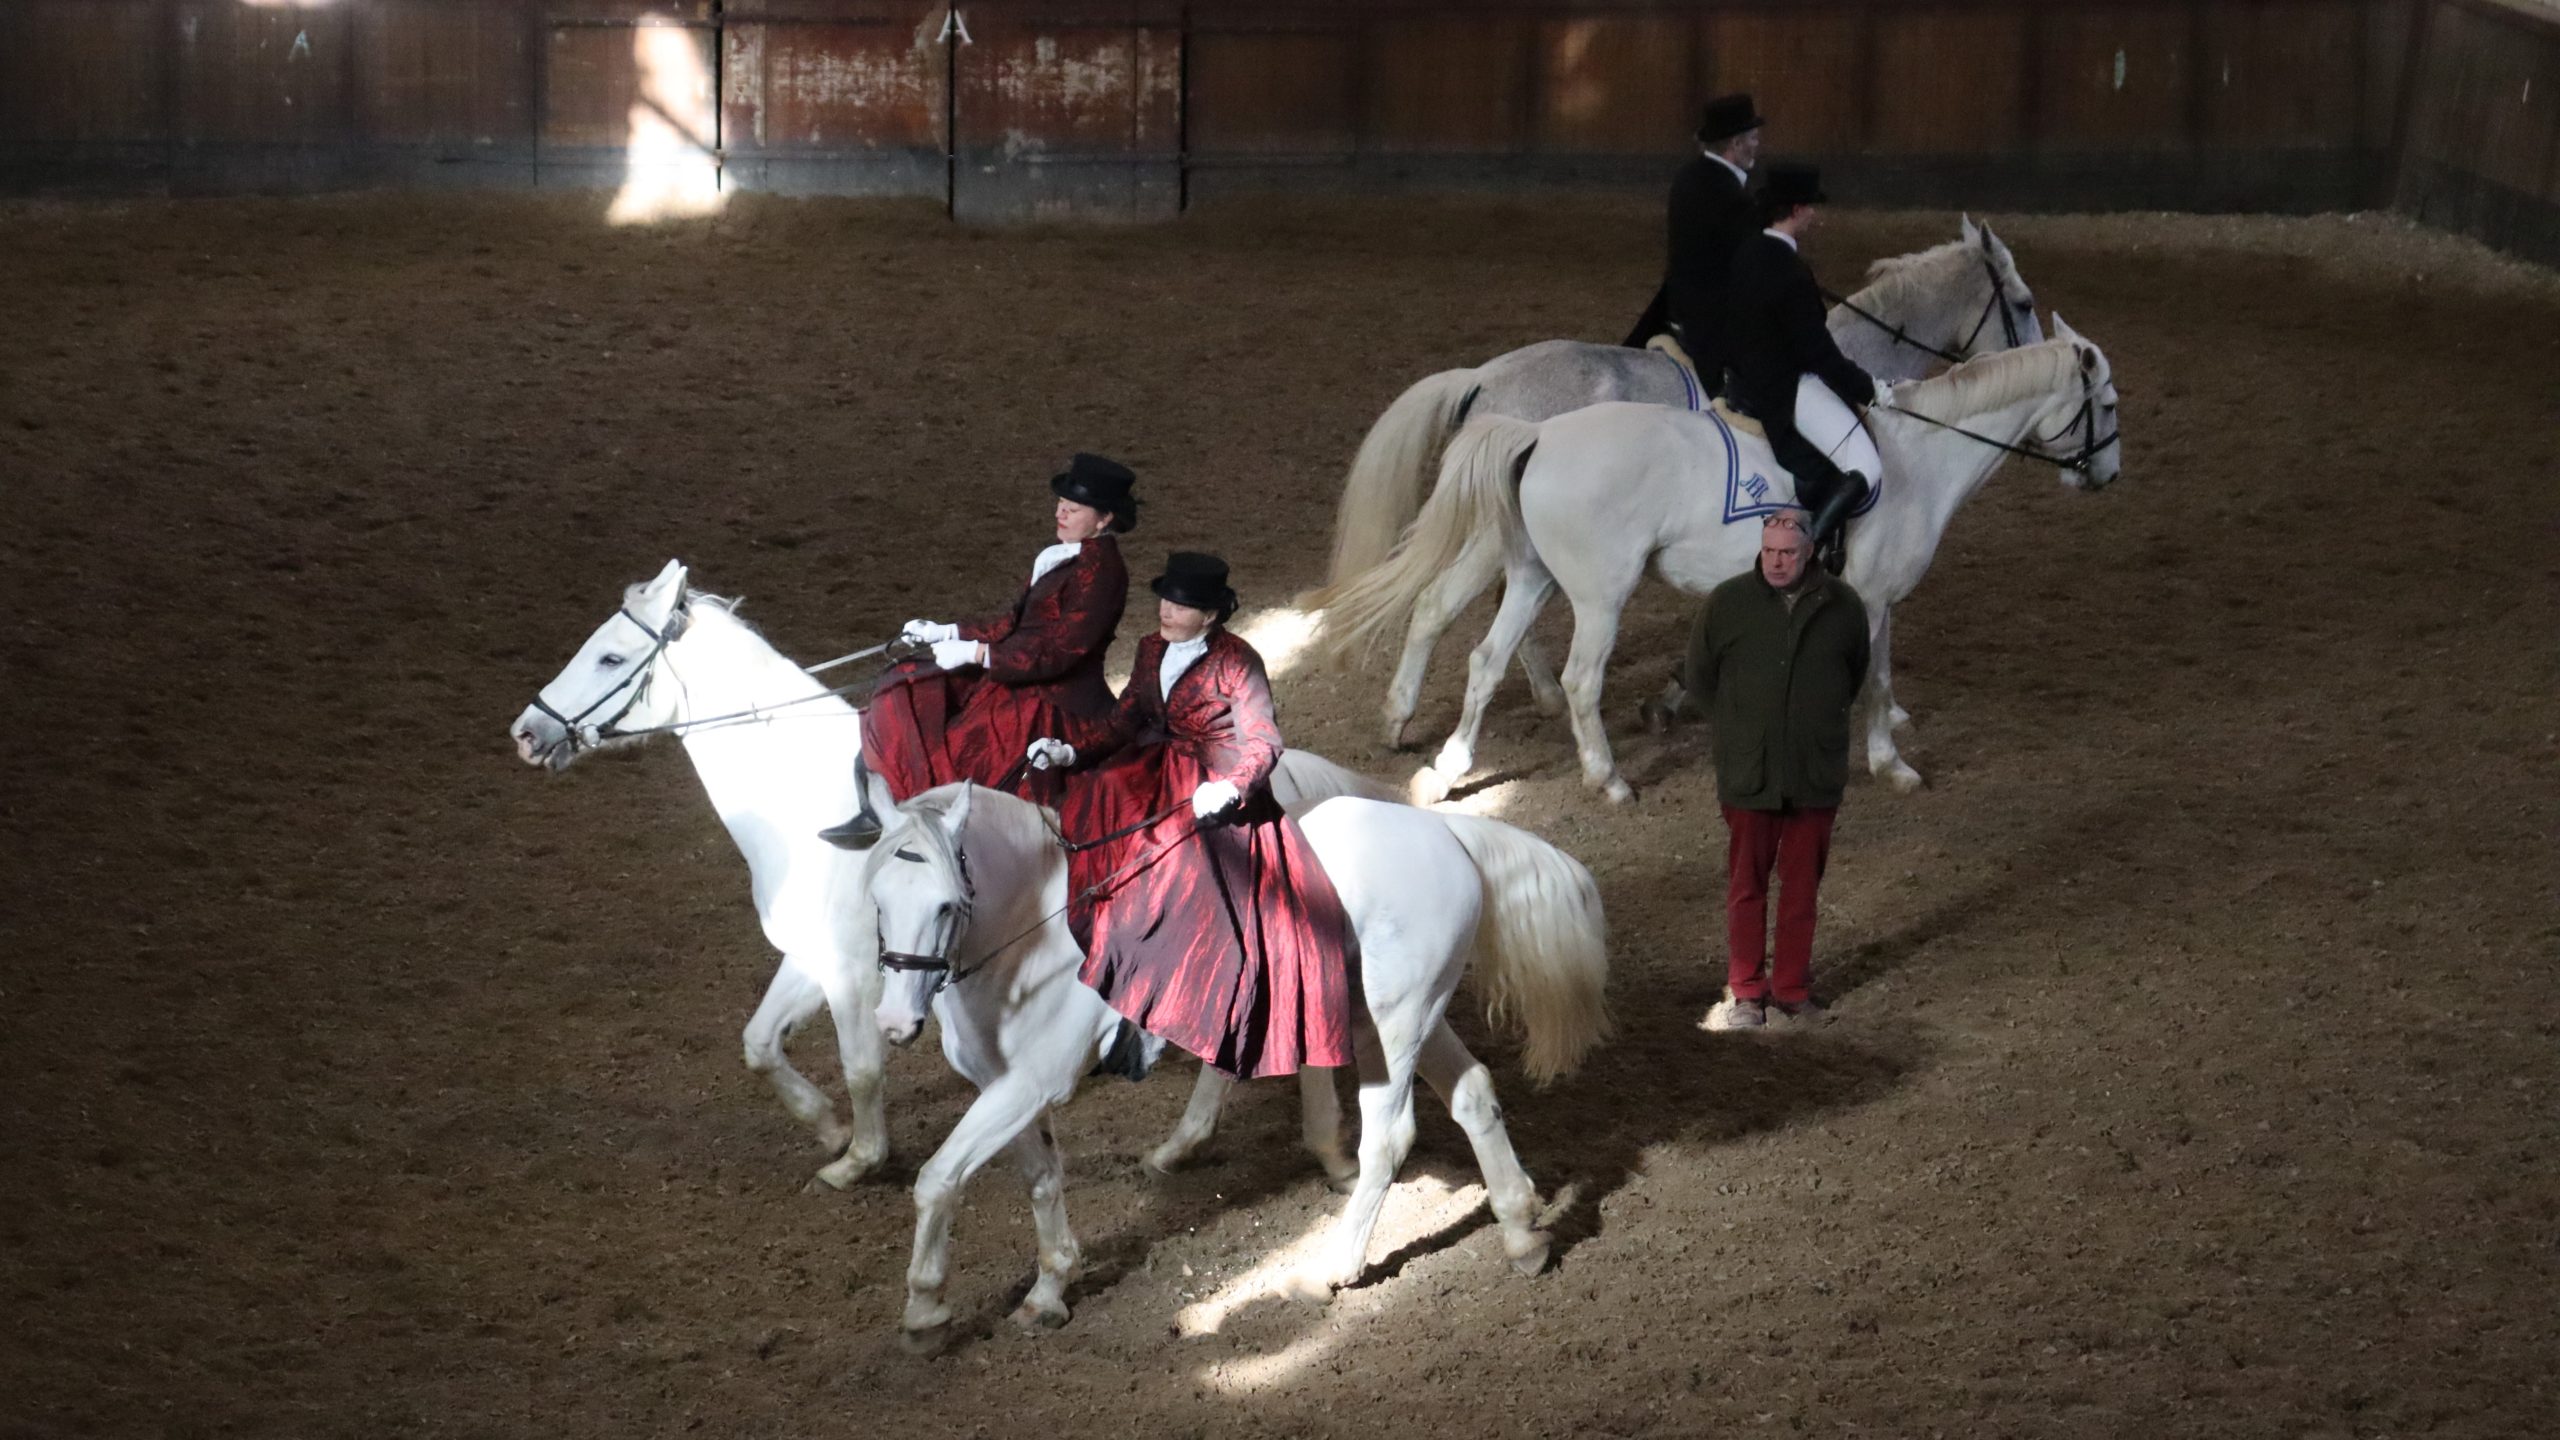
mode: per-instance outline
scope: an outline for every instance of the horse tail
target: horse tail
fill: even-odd
[[[1605,992],[1607,966],[1605,916],[1595,879],[1579,861],[1537,836],[1499,821],[1435,811],[1476,864],[1485,897],[1477,948],[1487,970],[1480,984],[1491,1022],[1513,1021],[1524,1036],[1523,1070],[1542,1086],[1573,1070],[1610,1029]]]
[[[1403,538],[1382,563],[1346,579],[1339,580],[1300,600],[1300,608],[1322,613],[1315,647],[1337,660],[1369,645],[1407,618],[1424,592],[1436,583],[1451,583],[1470,599],[1500,574],[1504,553],[1521,530],[1517,491],[1521,469],[1538,443],[1539,427],[1517,419],[1490,415],[1471,421],[1451,443],[1441,464],[1440,481]]]
[[[1296,819],[1327,799],[1348,796],[1399,805],[1407,803],[1403,792],[1307,751],[1289,749],[1282,752],[1269,780],[1275,797],[1285,812]]]
[[[1336,530],[1329,580],[1337,583],[1380,564],[1421,507],[1433,459],[1477,397],[1477,370],[1455,369],[1428,376],[1410,387],[1372,424],[1355,455],[1337,511]]]

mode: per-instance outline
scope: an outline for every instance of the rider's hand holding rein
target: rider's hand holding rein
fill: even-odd
[[[901,629],[899,639],[908,645],[923,646],[959,638],[958,628],[952,624],[911,618]]]
[[[1224,780],[1212,780],[1201,783],[1195,790],[1192,797],[1192,809],[1196,818],[1205,819],[1211,818],[1235,806],[1241,798],[1240,790],[1234,783]]]
[[[1064,741],[1052,738],[1033,739],[1026,752],[1025,760],[1035,770],[1072,767],[1076,759],[1076,752],[1073,746]]]
[[[935,665],[942,670],[954,670],[985,665],[989,648],[982,642],[956,638],[946,638],[932,642],[931,649]]]

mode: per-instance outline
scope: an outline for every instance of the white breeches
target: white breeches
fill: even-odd
[[[1881,459],[1875,444],[1850,406],[1817,376],[1808,373],[1800,378],[1795,407],[1795,423],[1802,438],[1825,453],[1840,470],[1862,474],[1872,485],[1881,479]]]

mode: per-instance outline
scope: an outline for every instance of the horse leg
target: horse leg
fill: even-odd
[[[1573,641],[1563,676],[1586,787],[1602,790],[1612,802],[1623,803],[1633,800],[1633,791],[1616,769],[1600,714],[1600,700],[1606,665],[1613,650],[1625,592],[1592,603],[1574,597],[1575,628]]]
[[[1512,657],[1524,641],[1555,585],[1552,578],[1532,554],[1512,556],[1502,602],[1485,638],[1470,656],[1468,685],[1459,724],[1429,767],[1415,777],[1415,797],[1425,803],[1437,803],[1473,768],[1475,748],[1488,706]]]
[[[1418,705],[1429,662],[1446,630],[1493,578],[1473,556],[1463,556],[1425,589],[1415,603],[1398,666],[1390,684],[1384,712],[1389,748],[1402,749],[1405,731]]]
[[[1889,727],[1896,730],[1907,728],[1911,723],[1910,713],[1894,699],[1889,653],[1892,616],[1888,606],[1877,628],[1872,643],[1874,658],[1874,672],[1881,687],[1882,701],[1887,708]]]
[[[1359,1175],[1353,1192],[1329,1242],[1293,1285],[1304,1294],[1321,1297],[1356,1281],[1365,1268],[1366,1253],[1387,1191],[1409,1152],[1415,1133],[1412,1088],[1420,1046],[1411,1024],[1373,1018],[1355,1027],[1353,1039],[1360,1072],[1361,1137]]]
[[[1444,1018],[1436,1024],[1423,1049],[1420,1065],[1427,1082],[1440,1094],[1471,1141],[1487,1188],[1489,1201],[1501,1227],[1505,1251],[1519,1273],[1533,1276],[1543,1271],[1553,1238],[1533,1226],[1539,1199],[1511,1144],[1487,1067],[1469,1052]]]
[[[1341,1110],[1332,1067],[1305,1066],[1299,1072],[1302,1141],[1326,1173],[1331,1188],[1347,1194],[1358,1173],[1358,1166],[1344,1151],[1341,1133]]]
[[[1891,700],[1886,637],[1889,633],[1890,611],[1879,605],[1872,612],[1869,668],[1866,683],[1867,756],[1871,774],[1904,795],[1920,789],[1923,777],[1900,757],[1893,735],[1895,707]]]
[[[1560,716],[1565,712],[1567,700],[1554,665],[1541,641],[1533,635],[1523,637],[1518,650],[1518,663],[1531,688],[1534,702],[1540,713],[1549,716]]]
[[[1013,1315],[1014,1322],[1026,1328],[1059,1328],[1072,1317],[1063,1294],[1081,1263],[1081,1249],[1070,1229],[1063,1197],[1064,1176],[1063,1155],[1053,1136],[1049,1115],[1044,1114],[1014,1137],[1009,1148],[1029,1183],[1038,1251],[1038,1274],[1033,1286]]]
[[[1147,1169],[1160,1173],[1170,1172],[1192,1157],[1199,1147],[1214,1135],[1222,1104],[1233,1083],[1233,1078],[1213,1066],[1203,1062],[1190,1100],[1172,1135],[1146,1157],[1143,1163]]]
[[[841,1154],[851,1137],[850,1127],[836,1115],[830,1098],[790,1065],[785,1049],[786,1038],[825,1004],[822,989],[787,955],[773,976],[742,1037],[746,1067],[772,1084],[788,1114],[814,1131],[823,1149],[831,1156]]]
[[[1043,1097],[1033,1085],[1009,1075],[982,1092],[919,1174],[913,1192],[917,1218],[902,1328],[907,1347],[924,1352],[939,1348],[952,1318],[943,1293],[948,1274],[948,1246],[953,1215],[961,1189],[978,1170],[1032,1126],[1046,1108]]]
[[[833,1020],[850,1103],[852,1138],[842,1157],[819,1170],[817,1180],[835,1189],[845,1189],[885,1162],[889,1151],[884,1102],[885,1050],[876,1015],[880,999],[878,968],[867,961],[856,965],[837,955],[811,966],[823,990]]]

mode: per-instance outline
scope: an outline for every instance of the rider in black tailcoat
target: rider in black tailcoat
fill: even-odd
[[[1885,395],[1877,381],[1840,351],[1829,330],[1821,288],[1797,249],[1797,235],[1812,224],[1816,206],[1826,202],[1817,170],[1809,166],[1772,165],[1759,205],[1768,228],[1744,242],[1735,253],[1726,300],[1726,340],[1732,373],[1727,402],[1761,422],[1775,456],[1794,478],[1798,502],[1812,514],[1812,533],[1826,569],[1839,574],[1841,548],[1833,542],[1848,514],[1864,501],[1872,478],[1843,473],[1822,451],[1802,438],[1795,423],[1800,378],[1814,374],[1855,412]]]
[[[1760,227],[1757,211],[1747,192],[1746,175],[1759,154],[1763,121],[1748,94],[1720,97],[1707,103],[1696,136],[1701,152],[1686,163],[1674,178],[1667,213],[1667,254],[1664,281],[1653,302],[1624,343],[1639,348],[1654,335],[1670,328],[1693,360],[1703,386],[1712,393],[1720,387],[1728,353],[1723,340],[1723,300],[1735,249]]]

